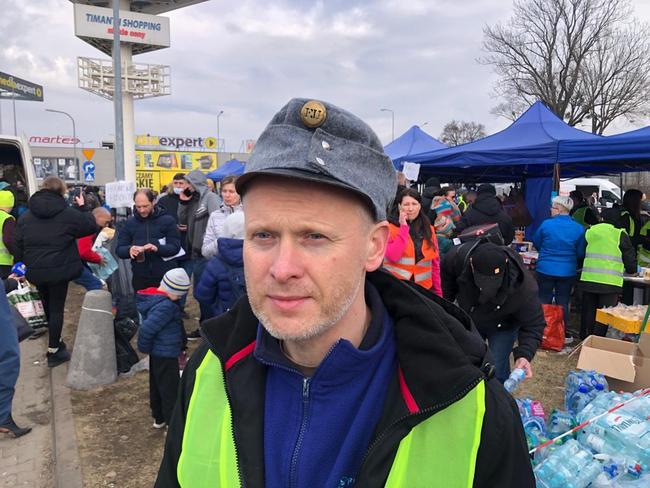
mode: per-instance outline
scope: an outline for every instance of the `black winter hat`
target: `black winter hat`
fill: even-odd
[[[496,189],[493,185],[489,184],[483,184],[478,187],[477,192],[478,195],[483,194],[491,194],[492,196],[496,196]]]

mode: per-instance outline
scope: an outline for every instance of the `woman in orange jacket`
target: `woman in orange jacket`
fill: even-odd
[[[438,246],[435,231],[428,218],[422,210],[421,196],[416,190],[407,188],[397,196],[399,215],[398,223],[390,221],[390,236],[386,251],[383,267],[399,279],[413,281],[423,287],[431,290],[438,295],[442,296],[440,276],[440,262]]]

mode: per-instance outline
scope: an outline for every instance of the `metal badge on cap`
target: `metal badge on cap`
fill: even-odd
[[[327,111],[325,107],[320,101],[310,100],[304,104],[300,111],[301,120],[304,125],[309,128],[316,128],[320,126],[325,122],[327,115]]]

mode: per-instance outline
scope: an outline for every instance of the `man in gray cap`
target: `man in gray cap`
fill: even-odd
[[[376,134],[356,116],[325,102],[294,98],[276,114],[260,137],[243,176],[236,182],[245,211],[244,261],[248,298],[239,300],[230,311],[201,325],[205,341],[194,354],[184,372],[156,486],[197,488],[242,486],[377,487],[535,487],[517,406],[496,380],[486,347],[465,314],[451,304],[418,287],[380,270],[389,236],[386,211],[395,193],[397,178]]]

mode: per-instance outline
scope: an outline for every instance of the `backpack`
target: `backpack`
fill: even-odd
[[[244,271],[244,266],[234,266],[222,259],[222,263],[226,270],[229,283],[232,295],[230,300],[226,303],[222,303],[223,310],[224,312],[230,309],[242,296],[246,295],[246,285]]]
[[[485,224],[473,226],[465,229],[456,237],[463,243],[473,241],[481,241],[490,242],[502,246],[504,245],[504,240],[498,224],[494,223],[492,224]]]

